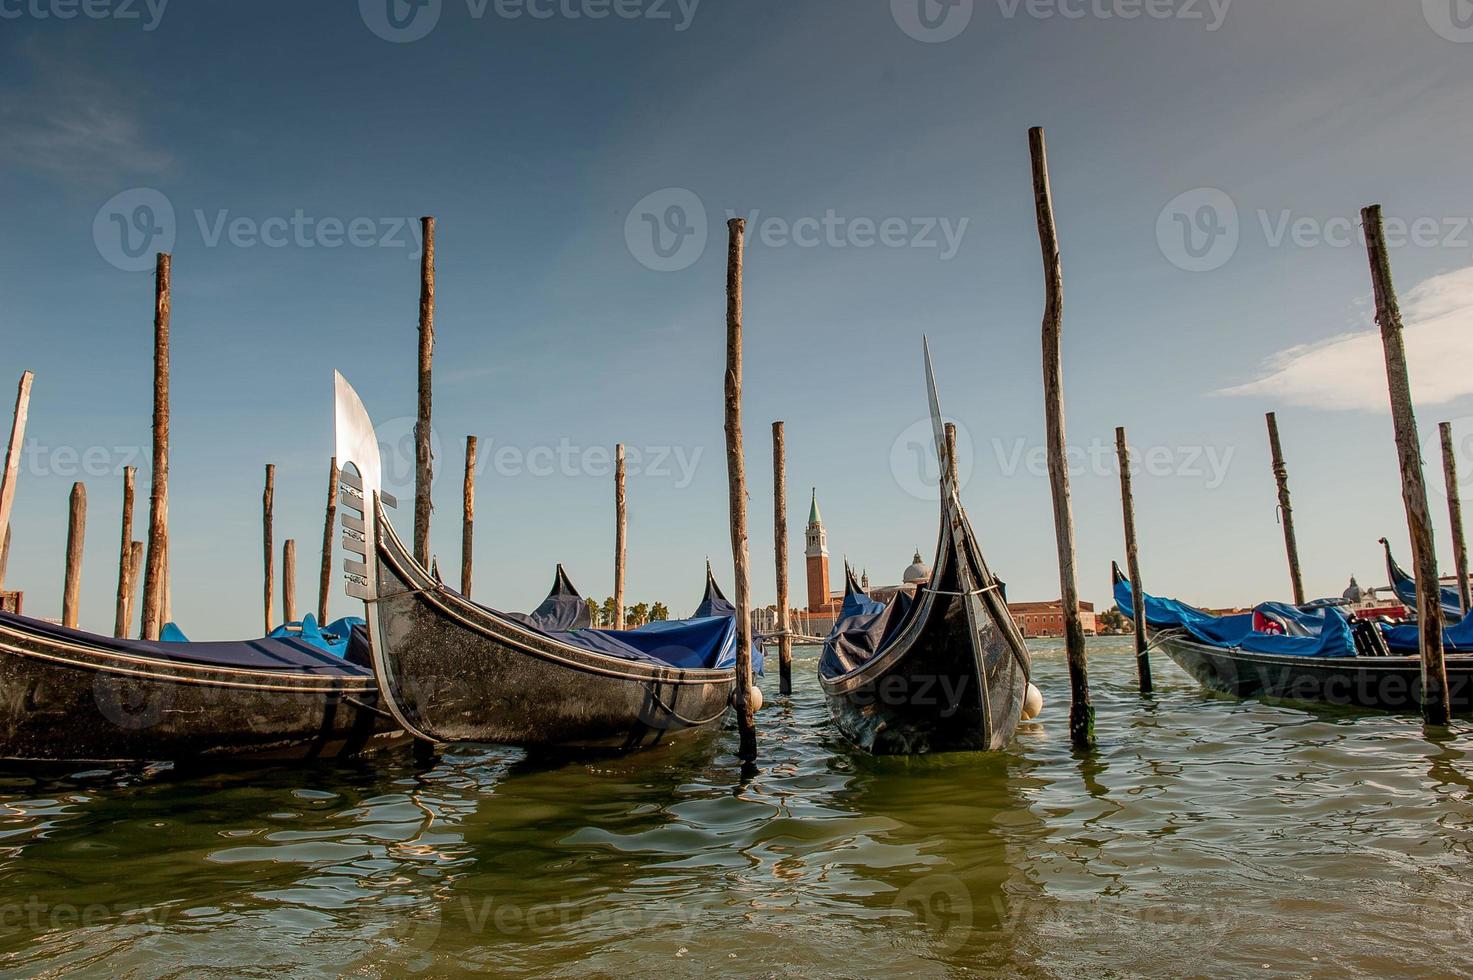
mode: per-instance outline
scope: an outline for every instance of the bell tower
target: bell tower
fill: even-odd
[[[816,501],[816,489],[814,487],[808,523],[805,532],[805,553],[807,573],[808,605],[809,612],[827,612],[830,603],[829,584],[829,558],[826,542],[826,535]]]

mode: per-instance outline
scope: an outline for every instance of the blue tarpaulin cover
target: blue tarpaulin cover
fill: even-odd
[[[903,591],[897,592],[888,603],[879,602],[867,594],[855,579],[851,569],[846,568],[846,586],[844,599],[834,626],[825,642],[819,665],[821,676],[832,678],[848,674],[874,659],[884,650],[904,622],[915,601],[913,596]]]
[[[316,675],[372,675],[370,671],[346,662],[322,649],[294,638],[267,638],[244,641],[209,642],[172,642],[119,639],[84,632],[24,617],[0,613],[0,626],[44,638],[121,654],[220,667],[306,673]]]
[[[1323,657],[1347,657],[1356,655],[1349,621],[1343,612],[1334,607],[1306,610],[1282,603],[1263,603],[1254,610],[1286,628],[1286,634],[1255,631],[1255,612],[1223,616],[1216,616],[1175,600],[1143,594],[1146,619],[1149,626],[1156,629],[1181,628],[1202,643],[1217,647],[1269,654]],[[1117,578],[1114,589],[1116,603],[1124,616],[1133,617],[1132,584],[1122,576]]]
[[[267,635],[271,638],[294,638],[340,657],[346,655],[354,627],[367,625],[364,619],[356,617],[344,617],[329,624],[325,628],[319,627],[314,616],[308,613],[300,623],[284,624]]]
[[[1388,646],[1393,652],[1399,654],[1418,653],[1420,649],[1420,628],[1417,623],[1390,626],[1386,625],[1381,626]],[[1465,617],[1457,623],[1443,630],[1445,653],[1466,653],[1473,652],[1473,617]]]

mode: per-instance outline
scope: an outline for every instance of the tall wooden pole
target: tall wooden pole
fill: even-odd
[[[1283,530],[1291,580],[1292,594],[1296,605],[1302,605],[1306,602],[1298,551],[1287,473],[1275,413],[1269,411],[1266,416],[1272,459],[1273,472],[1277,483],[1278,507]]]
[[[614,595],[615,617],[614,629],[621,630],[625,629],[625,582],[627,555],[627,505],[626,482],[626,447],[621,443],[616,446],[615,463],[616,543]]]
[[[273,630],[274,596],[274,547],[273,538],[275,465],[267,464],[265,468],[265,481],[263,495],[263,573],[264,592],[263,596],[264,636]]]
[[[1424,717],[1429,724],[1446,725],[1449,719],[1438,570],[1405,354],[1402,319],[1394,289],[1379,204],[1363,209],[1362,214],[1379,326],[1384,348],[1389,394],[1396,437],[1404,503],[1410,535],[1415,572],[1422,667],[1422,701]]]
[[[1117,427],[1116,436],[1127,562],[1132,591],[1132,610],[1139,689],[1144,694],[1153,691],[1153,681],[1149,659],[1144,597],[1139,566],[1130,453],[1124,427]]]
[[[338,497],[339,470],[336,457],[332,457],[330,463],[330,471],[324,527],[319,585],[318,612],[319,625],[325,625],[328,621],[328,613],[332,579],[332,559]]]
[[[956,455],[956,442],[957,432],[955,423],[947,422],[944,427],[948,469],[951,480],[952,486],[959,489],[958,466]]]
[[[292,623],[297,621],[296,597],[296,552],[294,539],[286,539],[283,544],[282,561],[282,585],[283,623]]]
[[[413,542],[415,558],[423,568],[429,566],[432,466],[431,438],[432,386],[431,368],[434,339],[435,269],[434,258],[434,217],[421,217],[423,243],[419,305],[418,350],[418,411],[415,432],[416,467]]]
[[[128,589],[125,600],[125,631],[131,626],[141,589],[145,547],[143,542],[134,540],[130,543],[128,551]]]
[[[1063,298],[1061,261],[1054,216],[1044,131],[1037,126],[1029,131],[1033,189],[1045,276],[1046,302],[1043,324],[1043,371],[1048,461],[1056,535],[1066,647],[1071,686],[1070,735],[1075,746],[1086,747],[1094,743],[1094,710],[1090,699],[1084,634],[1079,605],[1074,531],[1066,450],[1061,345]]]
[[[144,639],[158,640],[163,623],[168,517],[170,346],[171,284],[171,255],[159,252],[156,261],[152,443],[149,522],[142,602],[142,635]]]
[[[7,524],[0,533],[0,584],[3,584],[8,564],[11,540],[11,529]]]
[[[1473,612],[1473,597],[1470,593],[1470,582],[1467,550],[1464,532],[1451,422],[1441,422],[1439,428],[1444,467],[1444,475],[1462,613],[1466,616]]]
[[[19,472],[19,462],[28,415],[28,408],[34,377],[33,371],[23,371],[19,382],[12,423],[3,469],[0,473],[0,534],[4,534],[7,557],[9,541],[10,520]],[[4,565],[0,565],[0,586],[4,585],[5,570]]]
[[[123,480],[123,506],[118,581],[116,599],[114,637],[121,638],[127,637],[131,618],[129,614],[129,597],[132,587],[129,579],[133,516],[135,497],[136,468],[131,466],[124,469]]]
[[[63,626],[74,629],[78,627],[81,574],[86,517],[86,491],[83,483],[75,482],[70,493],[62,617]]]
[[[777,624],[780,673],[780,693],[786,696],[792,694],[792,633],[790,621],[789,592],[785,432],[784,422],[776,421],[772,423],[774,487],[774,539],[778,618]]]
[[[460,591],[463,596],[470,597],[472,588],[473,548],[475,513],[475,483],[477,460],[477,436],[468,435],[466,441],[466,456],[463,489],[463,511]]]
[[[740,735],[739,757],[750,764],[757,756],[755,709],[753,698],[751,648],[752,642],[750,584],[746,505],[747,496],[741,423],[742,366],[742,320],[743,266],[745,219],[733,218],[728,221],[727,316],[727,354],[724,389],[725,423],[729,485],[729,510],[734,572],[734,600],[737,635],[736,689],[734,695]]]

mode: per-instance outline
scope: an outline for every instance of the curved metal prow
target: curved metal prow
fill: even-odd
[[[428,742],[435,741],[409,721],[396,696],[395,683],[384,657],[376,606],[378,577],[377,554],[379,507],[397,504],[381,487],[382,467],[378,443],[371,420],[358,394],[341,373],[335,371],[335,445],[341,476],[339,500],[342,523],[347,595],[364,600],[372,664],[382,700],[397,723],[415,737]],[[357,511],[357,518],[347,511]]]

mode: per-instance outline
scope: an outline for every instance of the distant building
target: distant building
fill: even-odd
[[[1062,600],[1009,603],[1009,608],[1016,622],[1026,637],[1035,638],[1060,637],[1064,636],[1064,604]],[[1096,635],[1098,631],[1094,604],[1082,601],[1078,605],[1085,635]]]

